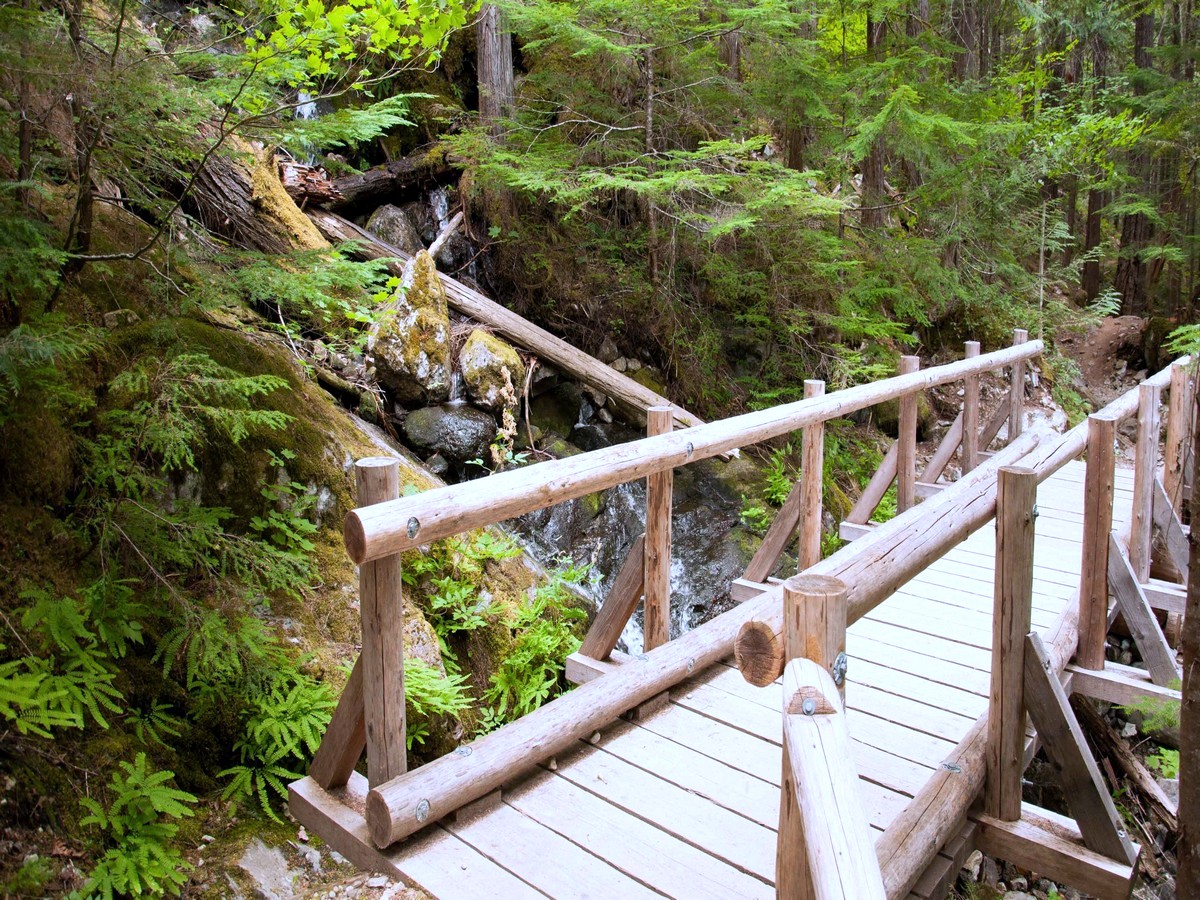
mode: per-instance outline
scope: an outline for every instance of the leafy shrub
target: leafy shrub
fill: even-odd
[[[434,667],[415,657],[406,657],[404,661],[404,683],[406,707],[406,743],[409,750],[416,744],[423,744],[429,733],[429,726],[434,717],[444,715],[455,716],[471,708],[472,700],[463,687],[469,679],[466,675],[450,673],[444,675]]]

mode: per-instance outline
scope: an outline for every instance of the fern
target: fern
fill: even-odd
[[[197,798],[191,794],[168,786],[174,777],[173,771],[150,771],[145,753],[138,753],[133,762],[121,762],[109,785],[112,799],[106,808],[90,797],[80,800],[88,814],[79,821],[82,826],[94,826],[99,829],[108,847],[90,874],[82,896],[106,898],[147,895],[178,895],[191,866],[169,842],[175,837],[179,827],[175,820],[194,815],[192,807]]]
[[[416,744],[423,744],[429,733],[429,726],[433,717],[444,715],[455,716],[470,708],[472,700],[463,688],[469,679],[464,675],[452,674],[444,675],[434,667],[417,658],[409,657],[404,660],[404,681],[406,708],[406,743],[409,750]]]
[[[0,663],[0,717],[12,723],[20,734],[52,738],[52,728],[77,727],[81,724],[78,717],[63,707],[67,692],[54,684],[44,671],[32,668],[28,659],[19,659]]]

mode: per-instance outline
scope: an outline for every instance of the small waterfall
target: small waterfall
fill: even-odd
[[[463,377],[461,371],[456,370],[451,372],[449,397],[446,405],[455,406],[462,406],[466,401]]]
[[[312,120],[318,117],[317,106],[311,95],[302,91],[297,94],[298,102],[295,108],[294,113],[295,118],[303,120]]]
[[[444,187],[439,186],[430,191],[429,196],[429,201],[431,209],[437,222],[439,234],[444,229],[449,219],[449,198],[447,192]]]

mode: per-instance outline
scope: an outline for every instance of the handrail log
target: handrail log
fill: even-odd
[[[801,658],[790,661],[784,676],[783,731],[785,786],[781,803],[788,806],[787,813],[796,817],[800,827],[780,836],[778,886],[780,898],[800,897],[807,867],[812,889],[811,900],[886,900],[872,834],[862,807],[843,702],[830,674],[816,661]]]
[[[775,407],[562,459],[493,475],[485,480],[443,487],[392,501],[350,511],[344,525],[344,540],[350,559],[359,564],[439,539],[517,516],[794,431],[802,427],[834,419],[887,400],[1032,358],[1043,352],[1043,341],[1033,341],[976,357]]]

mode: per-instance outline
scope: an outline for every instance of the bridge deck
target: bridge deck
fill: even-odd
[[[440,898],[493,896],[608,897],[772,897],[781,773],[781,687],[751,687],[730,664],[721,664],[672,689],[668,705],[638,722],[617,722],[549,767],[506,785],[501,802],[472,816],[437,825],[387,855],[408,880]],[[892,821],[988,706],[995,527],[987,526],[953,550],[848,630],[848,715],[864,808],[877,835]],[[1074,461],[1039,487],[1032,619],[1036,630],[1049,629],[1075,591],[1079,581],[1084,466]],[[1117,471],[1115,514],[1122,519],[1130,508],[1131,473]]]

